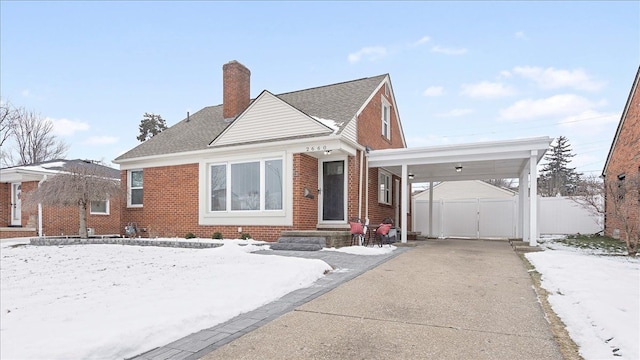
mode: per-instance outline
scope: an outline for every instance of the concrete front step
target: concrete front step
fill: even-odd
[[[275,250],[284,250],[307,251],[316,251],[320,250],[324,247],[318,244],[295,243],[282,243],[278,242],[270,245],[270,249]]]
[[[273,250],[291,250],[310,251],[314,251],[321,250],[326,244],[326,238],[317,236],[283,236],[278,239],[278,242],[269,247]]]

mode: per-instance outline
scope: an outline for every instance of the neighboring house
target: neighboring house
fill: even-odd
[[[38,187],[39,183],[45,181],[49,177],[65,171],[65,166],[101,166],[108,170],[114,179],[119,179],[120,173],[117,169],[113,169],[85,160],[55,160],[29,165],[9,167],[0,169],[0,238],[42,236],[79,235],[79,221],[78,206],[65,207],[44,206],[30,208],[24,205],[21,196]],[[91,229],[94,234],[121,234],[120,214],[121,206],[120,201],[107,201],[92,202],[87,219],[87,227]]]
[[[640,179],[640,94],[638,90],[640,71],[640,66],[637,72],[618,126],[602,173],[606,184],[611,184],[617,187],[627,186],[629,181],[635,181],[637,187]],[[605,233],[610,236],[624,238],[624,227],[619,219],[612,215],[613,203],[612,195],[605,192]],[[623,198],[624,204],[628,209],[628,216],[636,221],[640,221],[640,203],[638,197],[638,189]],[[638,231],[638,223],[635,230]]]
[[[434,200],[442,200],[469,199],[488,198],[492,199],[497,198],[510,198],[516,196],[517,192],[496,186],[490,184],[484,181],[478,180],[468,180],[464,181],[448,181],[439,183],[433,187],[433,196]],[[428,189],[412,196],[415,201],[429,201],[430,192]]]
[[[200,237],[209,237],[217,231],[227,238],[236,238],[242,233],[248,233],[256,239],[276,241],[284,230],[314,230],[325,229],[348,230],[347,221],[353,217],[369,218],[373,225],[388,217],[394,218],[397,224],[401,184],[398,176],[382,169],[367,167],[365,153],[371,150],[405,148],[406,144],[390,79],[388,74],[275,95],[265,89],[254,99],[250,99],[250,71],[240,63],[232,61],[223,66],[223,104],[204,108],[120,156],[114,161],[120,165],[122,186],[128,193],[126,205],[122,210],[122,223],[134,222],[147,233],[142,236],[182,237],[189,231]]]

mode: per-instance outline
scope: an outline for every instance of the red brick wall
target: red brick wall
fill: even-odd
[[[42,206],[42,226],[43,234],[47,236],[72,235],[78,235],[79,231],[79,210],[76,206],[64,207]],[[96,234],[120,234],[120,214],[121,208],[119,200],[110,201],[110,215],[92,215],[87,209],[87,226],[95,229]],[[38,215],[37,206],[30,206],[24,201],[23,201],[21,215],[21,226],[26,227],[37,228],[38,224]],[[10,223],[10,184],[1,184],[0,189],[0,194],[2,201],[2,207],[3,211],[8,211],[6,217],[8,221],[4,222],[4,216],[2,226],[8,226]],[[29,192],[38,187],[38,181],[22,182],[22,188],[23,200],[28,196]],[[1,237],[6,238],[16,235],[8,232],[2,232]],[[37,233],[21,236],[31,236]],[[24,232],[18,232],[18,234],[24,234]]]
[[[175,237],[184,238],[187,233],[193,233],[196,237],[211,238],[215,232],[220,232],[224,238],[240,238],[238,227],[242,227],[242,233],[249,233],[255,240],[276,241],[279,237],[282,230],[289,230],[293,227],[281,226],[237,226],[199,225],[198,202],[198,178],[199,168],[198,164],[188,164],[184,165],[144,168],[143,173],[143,208],[127,208],[125,202],[122,217],[122,230],[129,222],[135,222],[138,227],[146,230],[139,235],[145,237]],[[121,171],[122,186],[126,192],[127,180],[127,171]],[[302,189],[297,196],[294,192],[294,202],[299,199]],[[305,166],[310,167],[309,160],[304,158]],[[300,216],[298,221],[308,221]],[[313,229],[317,218],[313,217]],[[310,177],[314,176],[306,174],[302,177]],[[313,171],[317,174],[317,165]],[[306,226],[304,222],[299,226]]]
[[[5,227],[10,225],[11,217],[11,183],[0,183],[0,227]]]
[[[318,159],[305,154],[293,154],[293,167],[294,171],[293,178],[293,229],[300,230],[312,230],[316,228],[318,217],[318,196],[317,192],[318,186]],[[313,199],[304,196],[304,189],[307,188],[313,196]]]
[[[401,132],[396,115],[396,105],[393,101],[393,97],[386,97],[384,94],[384,85],[373,97],[370,103],[367,105],[358,118],[358,142],[373,149],[403,148]],[[391,205],[381,204],[378,201],[378,168],[369,169],[369,181],[368,185],[369,203],[369,213],[370,223],[376,225],[380,223],[384,218],[389,217],[393,219],[395,216],[395,194],[393,194],[395,190],[394,180],[400,178],[392,175],[392,203]],[[381,119],[382,109],[382,97],[383,95],[391,105],[391,138],[387,139],[382,134],[382,123]],[[401,191],[407,187],[401,184]],[[411,227],[410,217],[407,225]]]
[[[609,162],[605,176],[607,182],[618,183],[618,175],[625,174],[628,182],[633,181],[632,178],[640,176],[640,96],[639,89],[637,89],[630,102],[624,122]],[[619,229],[621,238],[624,239],[624,228],[621,222],[611,214],[612,210],[611,197],[607,196],[606,212],[605,219],[605,231],[607,235],[612,235],[614,229]],[[625,197],[625,205],[629,207],[629,213],[635,219],[639,219],[640,203],[637,199],[637,191]]]

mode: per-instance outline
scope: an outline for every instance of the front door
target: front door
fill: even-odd
[[[322,221],[338,221],[342,222],[345,221],[345,200],[344,187],[345,175],[344,160],[340,160],[338,161],[328,161],[322,163]]]
[[[12,183],[11,186],[11,226],[21,226],[21,183]]]

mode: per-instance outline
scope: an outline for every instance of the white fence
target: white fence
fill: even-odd
[[[517,197],[505,199],[436,200],[433,204],[434,213],[432,235],[439,237],[499,238],[517,238],[518,202]],[[538,222],[540,234],[573,234],[577,233],[590,234],[603,230],[603,218],[592,214],[569,198],[561,197],[544,198],[538,197]],[[429,200],[413,200],[413,229],[425,235],[429,235]]]

